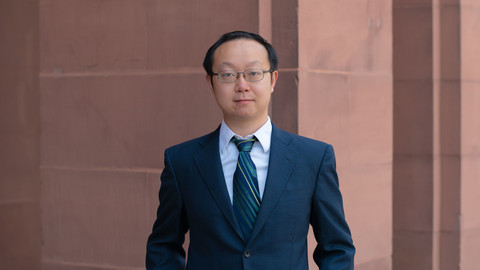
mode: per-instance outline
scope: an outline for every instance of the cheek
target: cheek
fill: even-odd
[[[217,102],[220,106],[225,106],[226,104],[230,99],[228,93],[221,91],[217,90],[215,90],[214,95]]]
[[[262,98],[261,99],[266,101],[270,100],[271,95],[273,91],[274,90],[270,87],[272,86],[268,86],[263,89],[261,89],[263,90],[256,95]]]

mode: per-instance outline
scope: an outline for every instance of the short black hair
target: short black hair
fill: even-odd
[[[270,71],[276,71],[278,67],[278,58],[276,53],[272,45],[265,40],[264,38],[257,34],[249,32],[241,31],[234,31],[232,32],[226,33],[221,36],[208,50],[206,54],[204,59],[203,66],[205,70],[208,75],[213,75],[212,67],[213,63],[213,57],[214,53],[219,46],[228,41],[239,39],[248,39],[256,41],[262,45],[267,51],[270,64]]]

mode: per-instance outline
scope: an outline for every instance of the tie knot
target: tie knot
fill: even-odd
[[[253,146],[253,145],[257,139],[258,138],[254,137],[251,139],[249,139],[241,140],[234,137],[233,136],[232,140],[236,145],[238,149],[239,152],[250,152]]]

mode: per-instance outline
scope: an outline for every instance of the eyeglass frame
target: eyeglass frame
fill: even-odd
[[[220,78],[220,76],[218,77],[220,82],[225,83],[233,83],[237,81],[241,73],[242,74],[243,74],[244,79],[249,82],[255,82],[260,81],[264,79],[265,73],[271,73],[275,70],[270,69],[268,70],[263,70],[255,68],[251,68],[253,69],[247,69],[242,72],[237,71],[233,70],[226,70],[218,72],[219,73],[212,72],[211,76],[218,76],[222,72],[232,71],[232,72],[236,73],[235,80],[231,81],[222,81]],[[245,76],[245,72],[250,71],[252,70],[254,70],[261,71],[262,73],[262,78],[261,78],[257,80],[247,80],[247,77]]]

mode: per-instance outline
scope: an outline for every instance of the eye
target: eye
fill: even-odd
[[[224,72],[220,72],[220,75],[224,78],[225,78],[235,77],[235,72],[231,71],[222,71]]]
[[[262,73],[262,71],[258,70],[249,70],[246,75],[249,76],[255,76],[253,77],[257,76],[260,76]]]

